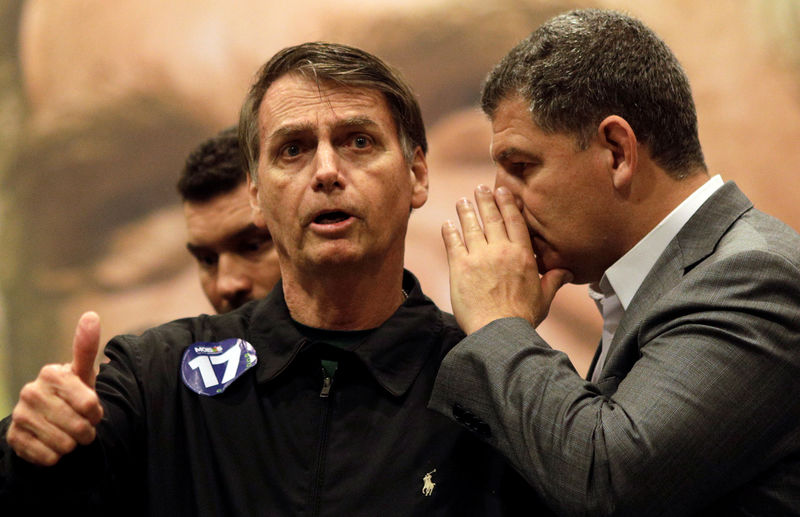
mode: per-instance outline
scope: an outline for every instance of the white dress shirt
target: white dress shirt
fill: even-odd
[[[720,175],[715,175],[689,196],[630,250],[606,270],[598,285],[589,287],[589,295],[595,302],[603,317],[603,327],[601,349],[591,380],[595,383],[599,378],[610,346],[617,328],[630,302],[640,287],[645,278],[668,245],[700,207],[713,193],[723,185]]]

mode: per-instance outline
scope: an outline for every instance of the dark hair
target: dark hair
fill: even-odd
[[[246,176],[238,139],[237,127],[233,126],[223,130],[213,137],[206,140],[190,153],[187,158],[176,186],[184,201],[199,202],[207,201],[219,195],[232,191],[246,181]]]
[[[258,113],[263,97],[272,83],[281,77],[290,73],[298,74],[317,83],[330,82],[344,86],[373,89],[381,92],[387,101],[396,126],[406,160],[410,162],[417,147],[427,153],[427,144],[424,125],[418,101],[410,87],[396,70],[377,57],[360,49],[340,44],[317,42],[311,42],[283,49],[273,56],[258,72],[256,78],[242,106],[239,125],[239,136],[247,166],[251,176],[255,177],[260,149],[258,125]]]
[[[607,10],[587,9],[572,11],[552,18],[512,49],[490,73],[483,87],[481,103],[484,111],[491,117],[503,99],[519,94],[529,103],[533,121],[544,131],[574,134],[580,147],[585,148],[596,133],[599,123],[609,115],[619,115],[631,125],[639,142],[647,146],[654,160],[675,178],[685,177],[697,168],[706,169],[697,129],[697,118],[688,79],[676,58],[663,41],[641,22],[621,13]]]

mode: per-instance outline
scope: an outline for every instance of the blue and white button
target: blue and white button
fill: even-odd
[[[198,342],[188,346],[183,355],[181,367],[182,380],[187,387],[200,395],[213,396],[222,392],[245,372],[257,364],[256,352],[251,344],[241,338],[231,338],[217,342]]]

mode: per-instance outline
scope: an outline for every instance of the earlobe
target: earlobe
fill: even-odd
[[[624,118],[614,115],[605,118],[598,127],[598,134],[601,144],[610,154],[610,166],[609,170],[614,187],[618,191],[625,192],[629,190],[638,162],[638,149],[636,136],[632,128]]]
[[[414,210],[424,205],[427,200],[429,187],[428,176],[428,170],[425,156],[421,148],[417,146],[410,168],[410,176],[412,184],[412,191],[411,206]]]

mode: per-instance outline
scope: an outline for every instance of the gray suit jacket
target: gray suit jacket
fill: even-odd
[[[631,302],[617,330],[597,385],[579,378],[565,354],[551,349],[524,319],[499,319],[467,337],[448,354],[439,371],[430,406],[467,426],[501,451],[560,515],[800,515],[800,236],[784,224],[758,211],[733,183],[727,183],[700,208],[666,249]]]

